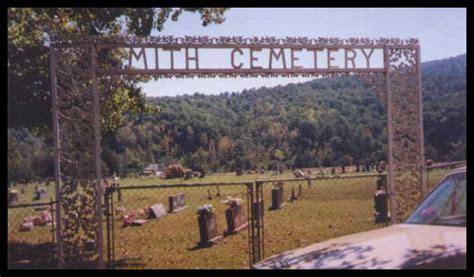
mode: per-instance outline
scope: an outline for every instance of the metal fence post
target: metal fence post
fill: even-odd
[[[421,177],[421,181],[422,195],[423,199],[428,193],[426,169],[425,164],[426,164],[425,157],[424,138],[423,115],[423,100],[422,95],[421,72],[421,57],[420,46],[418,45],[416,49],[416,62],[417,64],[416,69],[417,81],[418,105],[418,111],[419,131],[418,129],[419,135],[419,147],[420,153],[419,162],[420,162],[419,166]]]
[[[390,86],[390,69],[389,50],[385,45],[384,50],[384,57],[385,79],[385,88],[386,102],[387,120],[388,154],[388,176],[387,181],[389,192],[390,205],[391,219],[391,224],[396,224],[396,212],[397,208],[396,201],[396,191],[394,181],[394,176],[395,170],[393,160],[393,136],[392,113],[392,100]]]
[[[257,181],[255,182],[256,188],[255,187],[256,201],[256,210],[258,209],[258,211],[256,211],[257,218],[256,217],[257,236],[257,255],[255,263],[263,259],[264,255],[264,218],[263,195],[263,181]]]
[[[51,227],[52,239],[53,245],[55,242],[55,228],[54,223],[55,225],[54,210],[54,205],[53,198],[50,198],[50,206],[51,222],[52,220]]]
[[[51,72],[50,76],[51,82],[52,107],[53,113],[53,125],[54,147],[55,181],[56,219],[56,231],[57,245],[56,245],[58,261],[58,267],[59,269],[63,268],[63,256],[62,245],[61,222],[61,191],[60,162],[59,150],[60,146],[59,131],[58,112],[57,99],[56,74],[56,70],[57,66],[56,53],[53,46],[50,49],[50,60]]]
[[[254,201],[254,182],[246,184],[247,188],[247,212],[249,217],[250,225],[248,229],[248,237],[249,259],[249,268],[254,262],[255,245],[254,236],[254,232],[255,228],[254,219],[255,218],[253,205]]]
[[[97,234],[98,268],[102,269],[104,268],[103,253],[103,245],[102,210],[102,184],[101,163],[100,130],[100,102],[98,88],[98,82],[96,74],[97,64],[97,49],[96,44],[93,44],[91,51],[91,68],[93,91],[94,118],[94,122],[93,124],[94,128],[95,150],[95,161],[96,183],[96,212]]]

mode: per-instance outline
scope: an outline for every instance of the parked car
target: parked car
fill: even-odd
[[[256,269],[327,269],[331,268],[354,269],[413,269],[417,268],[436,269],[466,269],[466,167],[452,170],[420,204],[404,223],[366,232],[359,233],[333,239],[275,255],[252,266]]]

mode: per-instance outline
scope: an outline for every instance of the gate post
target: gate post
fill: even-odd
[[[263,187],[264,181],[255,181],[255,193],[256,199],[254,211],[254,218],[253,218],[256,222],[256,229],[257,233],[256,240],[257,250],[254,264],[255,263],[263,259],[264,255],[264,215]]]
[[[100,102],[98,92],[98,83],[96,74],[97,64],[97,47],[95,43],[93,43],[91,51],[91,62],[93,93],[94,117],[94,129],[95,151],[96,191],[96,211],[97,237],[98,265],[98,269],[104,269],[103,252],[103,242],[102,213],[103,215],[102,206],[102,185],[101,162],[100,132]]]
[[[426,163],[425,159],[424,138],[423,115],[423,100],[422,93],[421,70],[421,57],[420,46],[418,45],[416,49],[416,72],[417,78],[416,82],[418,98],[418,111],[419,119],[418,117],[419,125],[419,136],[420,134],[419,143],[420,157],[419,162],[421,178],[422,194],[423,199],[427,195],[428,191],[428,187],[427,180],[428,180],[427,173],[425,165]]]
[[[388,164],[387,185],[389,193],[390,204],[391,222],[392,224],[396,224],[396,209],[397,209],[395,197],[396,190],[394,186],[394,174],[393,151],[393,136],[392,113],[392,100],[389,82],[390,82],[390,62],[387,48],[385,45],[384,50],[384,57],[385,79],[385,86],[386,104],[387,118],[388,156]]]
[[[106,210],[106,222],[107,246],[107,267],[111,269],[112,263],[112,246],[111,248],[112,240],[114,239],[111,233],[111,223],[113,219],[113,209],[111,209],[111,205],[113,200],[112,195],[114,188],[112,188],[108,187],[108,189],[107,187],[103,196],[104,198],[104,202]]]
[[[53,125],[54,147],[54,160],[55,168],[54,172],[55,178],[55,195],[56,207],[55,211],[56,215],[56,248],[57,252],[58,268],[61,269],[63,268],[63,256],[62,245],[61,222],[61,188],[60,181],[61,183],[60,170],[59,143],[59,135],[58,112],[57,98],[56,75],[56,71],[57,65],[56,54],[53,46],[50,49],[50,63],[51,71],[50,75],[51,83],[52,107],[53,115]]]
[[[263,226],[264,228],[263,219],[263,204],[262,189],[263,181],[257,181],[255,182],[247,183],[248,191],[249,213],[250,217],[249,236],[249,267],[263,259],[264,255],[264,235]]]

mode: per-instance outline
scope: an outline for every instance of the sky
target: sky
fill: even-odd
[[[466,53],[466,10],[462,8],[316,8],[232,8],[225,13],[225,20],[223,24],[202,26],[200,14],[183,13],[177,22],[169,20],[164,26],[164,30],[160,32],[154,31],[151,35],[196,36],[208,36],[212,37],[227,36],[235,36],[252,37],[256,36],[293,37],[337,37],[342,38],[359,37],[378,38],[383,37],[418,38],[421,46],[421,62],[447,58]],[[218,78],[208,78],[162,79],[142,84],[142,89],[146,96],[172,96],[198,93],[207,94],[218,94],[222,92],[239,92],[245,89],[258,88],[263,86],[270,87],[311,80],[311,78],[239,78],[234,79]]]

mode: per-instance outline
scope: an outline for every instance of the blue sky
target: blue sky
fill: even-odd
[[[166,35],[183,36],[187,35],[202,36],[242,36],[246,37],[261,36],[269,36],[282,37],[290,36],[323,37],[338,37],[342,38],[357,37],[377,38],[382,37],[419,38],[421,47],[421,61],[427,61],[446,58],[466,53],[466,10],[455,8],[435,8],[419,9],[411,8],[381,9],[355,8],[349,9],[333,8],[264,8],[260,9],[236,8],[226,12],[224,24],[202,27],[200,14],[183,13],[177,22],[169,21],[164,25],[164,30],[160,32],[153,32],[152,35]],[[176,79],[172,78],[149,82],[142,85],[143,90],[147,96],[170,96],[195,93],[218,94],[225,91],[232,92],[239,92],[245,89],[256,88],[264,86],[269,87],[310,80],[306,78],[247,78],[225,79],[216,78],[206,79]]]

